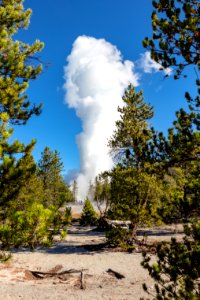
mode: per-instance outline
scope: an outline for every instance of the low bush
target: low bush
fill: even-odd
[[[7,218],[5,223],[0,225],[0,240],[2,244],[2,248],[7,249],[12,246],[15,247],[23,246],[27,246],[33,248],[40,245],[50,246],[52,242],[54,230],[53,230],[58,223],[58,214],[53,205],[46,209],[42,204],[32,203],[26,210],[20,211],[13,211]]]
[[[132,243],[131,234],[130,230],[125,229],[121,227],[117,226],[112,228],[106,232],[106,237],[108,244],[112,247],[116,247],[118,246],[125,249],[130,252],[132,252],[134,249],[135,248]]]
[[[143,254],[144,258],[142,262],[142,266],[147,269],[150,275],[155,280],[154,292],[148,288],[146,284],[143,284],[144,290],[156,300],[170,300],[174,299],[179,300],[195,300],[200,299],[200,228],[200,221],[190,226],[185,226],[185,233],[186,235],[183,242],[177,242],[176,239],[172,239],[170,244],[164,243],[158,245],[156,250],[157,262],[152,264],[150,256],[145,253]]]

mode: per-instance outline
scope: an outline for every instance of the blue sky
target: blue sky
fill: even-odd
[[[26,126],[16,128],[14,138],[18,138],[27,144],[32,138],[37,138],[37,142],[34,152],[35,159],[38,160],[42,151],[48,146],[53,150],[59,150],[66,171],[79,168],[79,155],[76,143],[76,135],[80,133],[82,129],[80,120],[77,117],[74,110],[69,108],[64,101],[65,92],[63,88],[64,82],[64,66],[66,66],[66,59],[72,50],[72,46],[77,37],[83,35],[94,37],[97,39],[102,38],[116,46],[122,54],[124,59],[135,62],[139,60],[141,56],[145,51],[142,46],[142,41],[145,36],[150,36],[152,31],[151,26],[151,20],[152,6],[150,0],[127,0],[123,1],[119,0],[52,0],[44,1],[26,0],[25,7],[31,8],[33,12],[28,30],[23,30],[18,33],[17,38],[30,43],[37,39],[39,39],[45,43],[45,49],[41,52],[40,57],[48,66],[37,80],[30,83],[30,87],[28,91],[32,103],[43,102],[43,113],[38,117],[33,117]],[[155,110],[155,116],[152,124],[159,130],[166,131],[174,119],[174,113],[179,107],[184,105],[184,93],[186,89],[191,90],[192,82],[188,79],[174,81],[172,76],[165,80],[162,73],[152,73],[146,74],[139,69],[137,71],[140,76],[138,89],[143,89],[146,101],[154,104]]]

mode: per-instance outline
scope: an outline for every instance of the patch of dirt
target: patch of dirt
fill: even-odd
[[[13,251],[13,257],[9,264],[0,264],[0,300],[14,300],[18,299],[29,300],[38,300],[42,299],[57,300],[100,300],[104,299],[111,300],[138,300],[142,297],[147,296],[142,289],[142,284],[145,282],[148,286],[153,287],[153,282],[146,270],[144,270],[140,264],[142,260],[141,249],[137,245],[135,253],[119,252],[121,249],[110,249],[106,246],[106,242],[104,234],[93,230],[93,228],[83,228],[76,225],[71,227],[65,240],[61,241],[57,238],[56,243],[50,248],[41,248],[34,251],[26,249],[17,250]],[[183,236],[180,226],[176,232],[167,227],[157,228],[141,229],[139,238],[143,239],[144,232],[151,233],[147,238],[147,242],[151,244],[161,242],[162,240],[169,241],[172,236],[181,239]],[[115,274],[119,274],[123,275],[121,279],[118,279]],[[154,255],[152,254],[153,261],[155,261]],[[74,270],[78,272],[68,272]],[[112,271],[108,272],[109,268]]]
[[[49,270],[48,272],[51,273],[55,273],[61,270],[62,268],[63,270],[63,266],[61,265],[56,265],[56,266]]]
[[[24,279],[27,280],[36,280],[37,278],[33,275],[31,271],[27,270],[25,270],[24,273]]]

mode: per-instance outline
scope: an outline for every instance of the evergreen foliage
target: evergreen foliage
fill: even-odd
[[[80,221],[80,225],[84,225],[85,226],[89,225],[93,226],[97,225],[98,222],[97,215],[94,209],[92,204],[89,199],[90,198],[86,198],[85,203],[84,201],[83,209],[81,215]]]
[[[55,203],[46,202],[44,201],[46,194],[43,183],[39,175],[39,171],[36,167],[34,171],[29,178],[24,178],[23,184],[14,201],[6,205],[1,217],[2,223],[0,226],[0,238],[3,248],[8,248],[12,246],[17,247],[21,246],[21,245],[33,248],[39,245],[50,246],[53,240],[53,236],[58,230],[62,228],[62,237],[66,232],[66,228],[69,224],[71,219],[71,210],[67,208],[60,210],[58,209],[61,203],[55,200]],[[64,189],[61,190],[61,195],[62,199],[70,194],[70,191],[66,188],[66,196],[64,193]],[[33,157],[29,156],[27,159],[27,163],[34,162]]]
[[[110,178],[111,194],[110,209],[108,214],[110,218],[132,220],[133,234],[138,225],[162,220],[167,223],[179,221],[187,221],[192,217],[200,216],[199,205],[199,194],[200,188],[199,173],[200,134],[199,136],[200,121],[199,106],[200,108],[199,93],[195,99],[186,91],[185,97],[188,103],[188,110],[181,109],[176,112],[176,119],[169,130],[167,136],[151,127],[149,122],[153,115],[153,108],[144,102],[141,91],[137,93],[130,84],[123,97],[124,107],[118,109],[121,118],[116,122],[116,129],[108,144],[117,159],[118,164],[109,174]],[[196,38],[199,31],[199,2],[194,0],[162,0],[153,2],[155,10],[152,15],[153,39],[145,38],[143,43],[146,48],[150,49],[152,58],[166,68],[171,67],[175,68],[175,79],[179,78],[187,65],[197,65],[197,73],[199,69],[199,39]],[[196,81],[197,89],[200,84],[198,78]]]
[[[152,139],[152,130],[148,122],[153,116],[153,110],[151,106],[145,103],[141,91],[137,93],[130,84],[123,97],[124,107],[117,110],[120,112],[120,120],[116,122],[116,129],[109,142],[110,147],[118,159],[118,165],[109,173],[110,177],[110,192],[111,196],[110,205],[108,216],[115,219],[124,220],[130,220],[132,223],[132,236],[135,237],[138,225],[145,224],[149,224],[158,220],[158,215],[157,213],[161,191],[159,178],[152,172],[153,166],[150,159],[149,146]]]
[[[160,195],[161,192],[158,179],[153,175],[149,175],[149,174],[135,168],[126,168],[121,166],[117,166],[111,173],[112,178],[111,181],[111,207],[108,213],[108,216],[113,219],[122,220],[130,220],[132,224],[133,233],[132,231],[133,238],[136,234],[136,231],[139,225],[151,225],[159,220],[158,211]]]
[[[200,69],[200,60],[199,56],[200,42],[200,22],[199,13],[200,5],[198,0],[160,0],[158,1],[151,1],[155,9],[152,14],[152,24],[153,34],[152,38],[146,37],[143,42],[143,46],[151,51],[151,57],[157,62],[161,64],[164,68],[173,67],[176,71],[174,76],[177,80],[186,66],[192,65],[196,65],[199,71]]]
[[[190,114],[181,108],[179,112],[177,112],[177,119],[178,121],[176,125],[180,125],[183,129],[186,127],[191,130],[192,126],[195,126],[199,131],[200,127],[200,115],[199,111],[200,103],[200,88],[199,90],[200,82],[199,78],[200,64],[200,19],[199,15],[200,5],[198,0],[160,0],[158,1],[151,1],[155,9],[152,14],[152,24],[153,34],[152,38],[146,37],[143,42],[144,47],[149,49],[151,52],[151,57],[157,62],[161,64],[163,68],[172,67],[175,72],[174,78],[178,79],[182,74],[187,66],[193,66],[195,71],[196,84],[197,88],[197,97],[192,97],[188,91],[184,94],[189,106]],[[187,133],[185,138],[189,137]],[[188,146],[188,141],[185,142]],[[193,145],[191,141],[190,146]],[[184,75],[185,78],[188,75]],[[185,131],[184,134],[188,132]]]
[[[0,3],[0,208],[7,203],[5,202],[11,201],[17,194],[25,178],[29,177],[35,167],[35,164],[25,164],[26,159],[31,153],[35,143],[34,139],[27,147],[19,141],[9,142],[9,139],[13,133],[13,129],[11,125],[25,124],[31,116],[40,114],[41,106],[31,105],[26,93],[29,81],[37,78],[42,70],[42,66],[34,59],[36,54],[43,48],[43,44],[39,40],[30,45],[14,39],[13,37],[20,29],[27,28],[29,23],[31,13],[30,9],[26,10],[24,9],[22,0],[2,0]]]
[[[108,144],[112,150],[113,154],[117,155],[117,156],[122,162],[124,158],[124,160],[133,166],[139,168],[143,166],[147,159],[148,147],[148,143],[151,139],[152,135],[152,131],[149,124],[149,120],[154,116],[153,107],[150,105],[145,103],[142,91],[136,92],[131,83],[126,90],[122,98],[124,102],[124,105],[121,109],[119,106],[118,110],[120,114],[120,119],[116,123],[116,129],[113,134]]]
[[[106,238],[109,245],[109,246],[113,247],[117,247],[118,246],[123,248],[123,247],[127,249],[133,249],[131,238],[131,233],[125,229],[121,227],[114,227],[112,228],[106,232]]]
[[[38,245],[50,246],[52,242],[53,231],[49,230],[51,225],[58,221],[56,217],[57,213],[54,207],[45,208],[43,205],[35,202],[26,207],[26,210],[12,210],[3,225],[0,226],[0,235],[3,248],[8,248],[11,246],[18,247],[22,245],[27,246],[34,248]]]
[[[46,206],[53,205],[58,208],[69,202],[73,200],[73,196],[69,188],[65,182],[63,177],[61,173],[63,169],[63,164],[60,158],[58,151],[51,151],[49,147],[46,147],[42,153],[42,156],[38,164],[38,170],[39,168],[38,175],[42,182],[44,191],[44,203]]]
[[[36,176],[36,165],[31,154],[36,140],[32,140],[27,146],[18,141],[10,142],[10,138],[14,132],[14,125],[24,125],[34,115],[39,115],[41,111],[41,105],[32,105],[26,93],[30,81],[35,80],[42,71],[42,67],[36,55],[43,47],[43,43],[37,40],[31,45],[22,42],[14,39],[14,34],[18,33],[19,30],[28,28],[31,14],[31,9],[24,10],[23,0],[2,0],[0,3],[0,240],[3,246],[8,247],[11,245],[16,246],[22,244],[27,244],[35,245],[36,240],[40,242],[45,240],[48,236],[47,229],[52,211],[46,209],[40,204],[42,189],[39,179]]]
[[[173,122],[173,127],[168,130],[168,136],[166,137],[160,132],[153,131],[153,137],[149,144],[150,161],[156,166],[155,172],[158,174],[162,181],[164,192],[162,200],[162,208],[166,208],[165,212],[166,216],[172,217],[180,220],[183,219],[188,220],[191,216],[200,214],[199,207],[199,202],[197,199],[199,196],[200,184],[198,171],[200,166],[199,156],[200,150],[200,136],[198,122],[199,114],[181,109],[176,114],[177,119]]]
[[[170,245],[163,243],[157,246],[156,254],[157,262],[152,264],[150,256],[145,253],[143,255],[143,260],[142,264],[145,269],[147,269],[150,275],[154,280],[156,282],[154,288],[154,293],[149,290],[146,284],[143,284],[144,290],[156,300],[169,300],[173,299],[182,300],[197,300],[200,296],[200,287],[199,283],[200,273],[200,267],[199,263],[200,259],[200,223],[199,221],[191,226],[185,226],[185,237],[183,243],[176,242],[176,239],[172,239]]]
[[[153,129],[153,138],[149,146],[152,162],[156,162],[157,168],[163,181],[164,189],[164,196],[162,200],[163,205],[161,209],[163,214],[164,220],[181,219],[187,220],[192,216],[196,216],[200,214],[198,201],[200,186],[198,171],[200,164],[199,158],[200,150],[200,115],[199,111],[200,103],[199,90],[200,82],[198,76],[200,65],[200,56],[199,52],[200,46],[199,29],[200,31],[199,14],[199,2],[195,0],[166,0],[162,1],[153,1],[154,10],[152,14],[152,22],[153,36],[151,39],[147,38],[143,41],[144,46],[150,50],[152,58],[157,62],[161,63],[164,68],[171,67],[175,70],[175,79],[179,78],[187,66],[193,65],[195,69],[195,73],[197,90],[197,97],[192,97],[188,91],[184,94],[188,105],[188,110],[181,108],[176,113],[176,119],[173,124],[173,127],[168,130],[168,135],[166,138],[162,132],[157,132]],[[170,181],[172,184],[170,188]],[[165,194],[169,191],[168,195]]]
[[[184,94],[188,103],[188,112],[181,108],[176,114],[177,118],[168,132],[168,139],[165,138],[162,133],[154,133],[153,141],[151,145],[152,149],[156,149],[158,153],[155,157],[159,158],[159,163],[164,185],[164,195],[161,209],[165,219],[168,220],[171,213],[175,218],[179,217],[184,218],[188,221],[191,216],[195,217],[194,222],[191,226],[185,226],[185,236],[183,242],[179,243],[174,239],[172,239],[170,245],[163,243],[157,247],[156,254],[157,261],[154,265],[150,263],[150,257],[145,253],[142,265],[148,270],[150,275],[155,281],[155,289],[153,295],[144,283],[143,289],[155,299],[164,300],[175,299],[179,300],[193,299],[195,300],[200,298],[200,287],[199,283],[200,273],[199,263],[200,259],[200,249],[199,194],[200,189],[199,172],[200,163],[199,159],[200,149],[200,116],[199,112],[200,102],[199,93],[200,95],[198,73],[200,66],[199,50],[200,48],[200,22],[199,14],[200,6],[199,1],[193,0],[161,0],[152,2],[155,9],[152,15],[153,39],[144,38],[144,46],[150,49],[152,58],[161,63],[164,68],[172,66],[175,68],[175,72],[174,78],[178,80],[187,65],[194,65],[196,68],[198,95],[193,99],[188,91]]]

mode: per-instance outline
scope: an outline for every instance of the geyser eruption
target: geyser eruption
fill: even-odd
[[[116,119],[120,118],[116,108],[123,105],[122,100],[122,96],[126,87],[131,83],[136,87],[138,84],[138,77],[133,70],[134,66],[133,62],[127,60],[123,62],[121,52],[114,46],[103,39],[96,39],[92,37],[80,36],[74,42],[71,53],[67,59],[67,65],[64,70],[65,74],[65,83],[64,87],[66,91],[66,102],[68,106],[75,109],[77,116],[81,119],[83,131],[77,137],[77,142],[80,154],[80,172],[77,178],[78,188],[78,200],[84,200],[88,191],[89,182],[95,178],[100,172],[111,169],[113,165],[113,160],[109,154],[109,150],[107,146],[108,140],[114,131]]]

